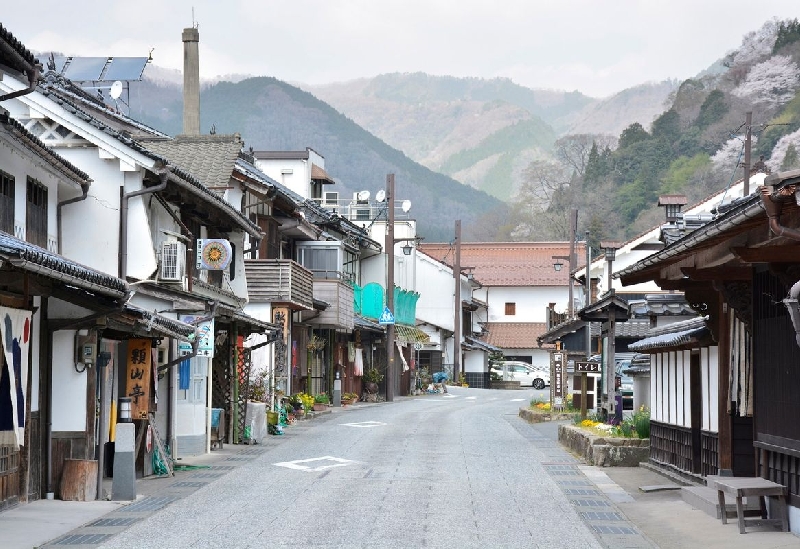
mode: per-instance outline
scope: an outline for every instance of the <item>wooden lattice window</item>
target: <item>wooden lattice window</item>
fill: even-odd
[[[15,178],[11,175],[0,170],[0,230],[13,234],[14,232],[14,216],[15,210],[14,206],[15,200]]]
[[[505,315],[508,316],[513,316],[515,315],[516,305],[514,302],[506,302],[505,305]]]
[[[34,244],[43,248],[47,248],[48,192],[47,187],[31,177],[27,177],[27,184],[26,227],[26,240],[30,243]]]

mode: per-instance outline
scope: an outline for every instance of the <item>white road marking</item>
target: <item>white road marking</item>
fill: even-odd
[[[376,421],[364,421],[366,422],[348,423],[339,424],[341,425],[353,427],[371,427],[384,426],[388,424]]]
[[[519,398],[515,399],[512,399],[509,401],[514,402],[518,402],[525,401],[525,399]]]
[[[445,394],[441,397],[444,398],[457,398],[457,396],[452,394]]]
[[[273,463],[276,466],[308,472],[318,472],[337,467],[342,467],[356,463],[355,461],[332,457],[333,456],[324,456],[322,457],[286,462]],[[321,461],[334,462],[328,465],[320,465],[316,467],[312,467],[304,464],[314,462],[319,462]]]
[[[471,397],[465,397],[465,400],[477,400],[477,397],[473,396],[469,396]]]

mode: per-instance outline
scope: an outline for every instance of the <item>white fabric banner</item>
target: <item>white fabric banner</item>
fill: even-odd
[[[11,445],[16,451],[24,442],[24,435],[28,373],[28,351],[31,333],[31,311],[0,307],[0,339],[2,343],[5,360],[0,374],[0,379],[7,378],[8,386],[4,381],[0,381],[0,385],[4,389],[0,397],[0,444]]]
[[[363,349],[360,347],[356,347],[354,350],[354,367],[353,376],[363,376]]]

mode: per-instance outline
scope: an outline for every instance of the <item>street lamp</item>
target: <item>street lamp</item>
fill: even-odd
[[[604,251],[607,264],[607,292],[610,292],[612,288],[612,265],[615,258],[616,250],[621,247],[621,243],[616,241],[604,241],[599,244]]]
[[[609,305],[608,332],[608,350],[606,360],[606,369],[604,379],[604,385],[607,402],[608,412],[614,411],[616,403],[615,400],[615,379],[616,373],[615,362],[615,318]],[[612,267],[616,252],[621,246],[621,242],[611,241],[604,241],[599,244],[604,251],[607,265],[607,295],[613,296],[614,291],[612,287]]]
[[[569,280],[568,285],[568,316],[571,320],[573,316],[573,288],[572,273],[575,267],[574,262],[574,253],[569,256],[551,256],[555,261],[553,265],[555,271],[560,272],[564,264],[561,260],[567,260],[569,271],[568,276]]]

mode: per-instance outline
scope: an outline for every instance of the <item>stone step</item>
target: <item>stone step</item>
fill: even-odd
[[[706,486],[685,486],[681,488],[681,495],[683,500],[694,508],[702,511],[714,518],[721,519],[720,508],[718,501],[718,495],[717,491]],[[760,514],[759,498],[744,498],[743,503],[745,515],[755,513]],[[728,498],[725,505],[728,517],[736,519],[736,504]]]

